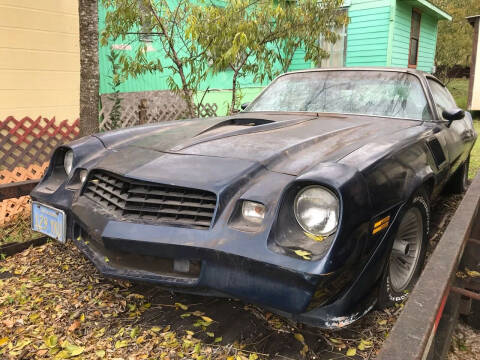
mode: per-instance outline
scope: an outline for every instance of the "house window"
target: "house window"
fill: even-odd
[[[421,14],[418,10],[414,9],[412,11],[411,29],[409,54],[408,67],[415,68],[417,67],[418,54],[419,46],[420,28],[421,20]]]
[[[339,28],[335,29],[335,31],[339,37],[337,41],[333,44],[327,41],[321,35],[319,42],[321,48],[326,51],[330,54],[329,58],[321,60],[319,65],[323,68],[344,67],[345,63],[346,42],[347,36],[347,25],[343,25]]]

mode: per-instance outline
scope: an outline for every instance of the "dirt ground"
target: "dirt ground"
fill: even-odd
[[[209,358],[235,360],[266,358],[271,359],[337,359],[348,358],[367,359],[374,358],[402,309],[402,304],[383,311],[373,311],[352,326],[339,331],[325,331],[289,322],[258,307],[231,299],[214,298],[172,293],[150,285],[135,284],[103,278],[73,245],[63,245],[52,242],[37,248],[32,248],[0,262],[0,358],[15,359],[54,358],[163,359],[205,359]],[[433,206],[430,242],[434,248],[462,197],[443,197]],[[464,327],[457,334],[469,332]],[[469,357],[453,357],[450,359],[466,359]]]
[[[473,359],[477,360],[480,359],[480,331],[472,329],[471,327],[460,321],[457,326],[454,333],[452,340],[451,350],[448,357],[448,360],[469,360]]]

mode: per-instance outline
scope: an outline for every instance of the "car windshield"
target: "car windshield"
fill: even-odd
[[[261,93],[245,111],[249,112],[268,111],[316,112],[331,113],[358,114],[422,120],[431,120],[432,116],[423,89],[419,80],[416,76],[403,72],[381,71],[363,71],[331,70],[333,71],[303,72],[289,74],[278,78]]]

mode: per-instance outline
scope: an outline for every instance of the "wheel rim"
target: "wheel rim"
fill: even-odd
[[[394,291],[400,292],[406,289],[410,283],[417,267],[421,251],[423,234],[423,225],[422,216],[419,209],[414,207],[408,210],[403,217],[398,229],[394,242],[393,249],[390,257],[389,268],[389,272],[391,285]]]

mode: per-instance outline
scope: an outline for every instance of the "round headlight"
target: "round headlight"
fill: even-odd
[[[294,208],[294,214],[300,226],[307,232],[319,236],[329,236],[337,230],[339,216],[339,201],[337,197],[332,191],[320,186],[309,186],[298,193],[295,199]]]
[[[70,149],[69,151],[67,151],[64,157],[64,168],[66,172],[67,175],[70,175],[73,165],[73,153]]]

